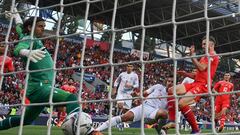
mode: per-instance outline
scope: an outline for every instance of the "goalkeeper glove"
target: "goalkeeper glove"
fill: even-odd
[[[45,57],[45,53],[47,52],[43,51],[45,48],[46,47],[42,47],[42,48],[30,51],[31,50],[25,49],[21,49],[20,51],[20,55],[28,57],[30,60],[31,61],[35,63],[36,63],[41,60]]]
[[[5,18],[6,18],[10,20],[11,16],[12,17],[15,19],[15,23],[18,24],[23,24],[23,22],[21,18],[19,13],[17,13],[18,11],[16,7],[14,7],[13,12],[15,13],[11,13],[7,11],[5,11]]]

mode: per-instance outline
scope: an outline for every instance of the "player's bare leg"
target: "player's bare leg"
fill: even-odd
[[[111,123],[112,124],[110,125],[115,126],[120,123],[123,122],[133,121],[134,117],[134,113],[130,111],[127,112],[121,116],[116,116],[112,118],[112,119],[105,122],[94,131],[102,131],[108,128],[109,126],[110,121]]]
[[[157,120],[157,124],[156,122],[157,125],[155,127],[156,130],[159,135],[163,135],[167,134],[167,131],[163,130],[162,129],[163,125],[165,125],[167,121],[168,115],[167,111],[162,109],[159,109],[156,115],[155,120]]]
[[[100,132],[98,131],[93,131],[93,132],[89,134],[91,135],[104,135]]]
[[[123,113],[124,107],[123,109],[124,105],[124,101],[119,102],[117,104],[117,109],[116,113],[117,117],[118,115],[122,115]],[[119,131],[123,131],[123,125],[124,127],[123,123],[119,123],[118,125],[117,123],[117,129],[118,127]]]
[[[57,114],[58,118],[57,127],[61,127],[62,124],[66,116],[67,116],[66,111],[66,107],[64,106],[59,106],[57,107],[58,115]]]
[[[226,108],[228,107],[224,107],[221,111],[221,112],[216,115],[217,116],[215,117],[220,119],[220,125],[218,129],[218,132],[222,132],[224,129],[225,122],[226,118],[226,113],[228,109]]]

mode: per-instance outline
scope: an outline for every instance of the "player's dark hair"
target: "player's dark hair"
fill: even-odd
[[[168,76],[167,74],[167,78],[174,78],[174,75],[173,74],[169,74]]]
[[[28,30],[28,27],[31,26],[32,27],[34,20],[35,17],[31,17],[27,19],[23,24],[23,33],[26,34],[30,34],[31,31]],[[36,23],[42,21],[46,21],[44,19],[40,17],[36,17]]]
[[[226,74],[230,74],[231,76],[231,73],[229,72],[224,72],[224,76]]]
[[[216,40],[213,36],[209,36],[209,41],[215,42],[214,43],[216,46]],[[204,40],[208,38],[205,36],[201,39]]]
[[[73,80],[74,82],[74,79],[70,77],[68,80]]]

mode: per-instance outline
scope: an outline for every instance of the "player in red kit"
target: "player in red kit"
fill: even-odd
[[[66,111],[66,107],[64,106],[60,106],[56,108],[58,109],[58,111],[57,115],[58,119],[57,123],[57,127],[61,127],[61,126],[67,115]]]
[[[15,70],[12,59],[11,57],[6,56],[4,64],[4,68],[3,71],[4,73],[9,72],[13,72]],[[2,67],[4,58],[5,46],[2,44],[0,44],[0,69]],[[3,76],[0,76],[0,82],[3,78]]]
[[[75,94],[77,90],[76,87],[72,84],[74,84],[74,80],[71,78],[69,78],[68,83],[62,86],[61,85],[61,89],[71,93]]]
[[[197,58],[191,58],[191,59],[197,70],[197,71],[196,75],[192,74],[194,77],[194,82],[192,83],[188,83],[180,84],[176,86],[176,91],[177,95],[181,95],[190,96],[188,97],[184,97],[180,98],[179,103],[179,109],[186,119],[191,126],[192,130],[191,134],[199,134],[200,130],[197,124],[194,114],[189,105],[199,101],[200,97],[194,97],[194,94],[199,94],[208,93],[207,85],[208,79],[208,57],[206,56],[202,56],[199,61]],[[202,40],[202,47],[204,50],[208,49],[208,54],[210,55],[209,59],[210,63],[210,81],[211,83],[213,79],[218,66],[219,61],[219,57],[218,56],[217,57],[214,49],[216,42],[216,41],[213,36],[212,38],[210,35],[208,44],[208,48],[205,47],[207,47],[206,42],[206,38],[205,36]],[[165,129],[174,128],[175,126],[175,100],[173,97],[172,99],[169,103],[168,101],[169,108],[168,106],[169,116],[169,122],[162,128]],[[190,54],[191,56],[195,56],[195,47],[191,45],[190,50]],[[173,87],[168,91],[170,91],[169,95],[172,95],[173,91]]]
[[[59,128],[62,124],[62,123],[66,117],[67,115],[66,111],[66,107],[64,106],[58,106],[57,109],[58,113],[57,117],[58,115],[58,120],[57,125]],[[77,89],[73,84],[74,84],[74,80],[71,78],[69,78],[67,84],[66,84],[62,86],[61,85],[61,89],[66,91],[70,93],[74,93],[72,94],[76,93]]]
[[[15,70],[12,59],[11,57],[6,56],[5,61],[4,68],[3,72],[4,70],[4,73],[9,72],[11,72]],[[5,46],[1,44],[0,47],[0,56],[1,54],[0,59],[0,66],[2,66],[4,57]]]
[[[226,113],[228,109],[230,106],[230,94],[226,94],[222,95],[217,95],[215,101],[215,112],[216,114],[215,121],[217,124],[220,119],[220,126],[218,130],[218,132],[222,132],[223,131],[226,118]],[[230,73],[225,73],[224,76],[223,80],[216,83],[213,90],[214,92],[219,93],[225,92],[229,92],[233,90],[234,86],[230,81],[231,76]]]

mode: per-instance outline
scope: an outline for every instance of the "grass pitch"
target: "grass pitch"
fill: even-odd
[[[23,134],[21,135],[47,135],[47,126],[24,126],[23,130]],[[141,132],[139,128],[125,128],[123,132],[118,131],[118,129],[114,128],[112,130],[112,135],[140,135],[140,131]],[[0,135],[18,135],[18,129],[20,128],[16,127],[18,128],[13,128],[8,130],[0,131]],[[63,134],[60,128],[54,127],[52,127],[51,130],[51,135],[63,135]],[[145,135],[157,135],[155,129],[145,129]],[[202,130],[203,135],[204,133],[211,134],[211,130]],[[181,131],[182,134],[188,134],[191,132],[189,131]],[[169,133],[174,135],[175,133],[175,131],[174,130],[170,130]],[[234,132],[235,131],[226,131],[225,129],[224,133],[228,133],[229,132],[229,135],[230,135],[230,132]],[[104,135],[108,135],[108,132],[106,131],[105,130]],[[239,130],[237,134],[239,134],[240,135],[240,131]]]

